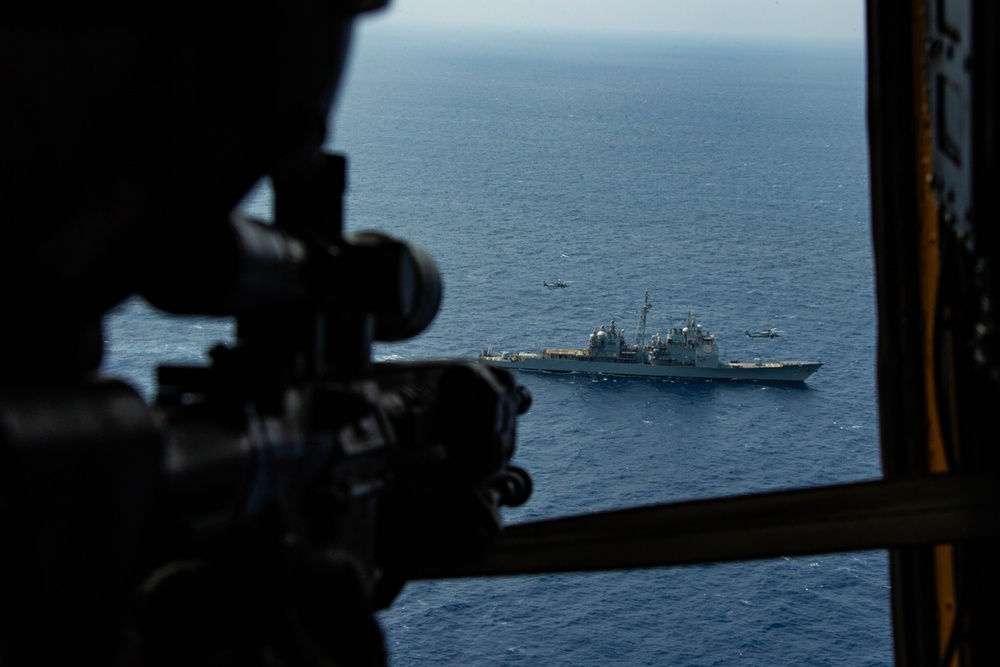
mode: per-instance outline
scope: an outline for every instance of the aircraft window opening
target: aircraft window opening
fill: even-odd
[[[553,654],[571,664],[886,664],[997,665],[995,544],[996,430],[989,407],[997,403],[997,275],[997,150],[993,102],[1000,71],[997,50],[1000,10],[966,0],[852,4],[853,33],[838,23],[851,3],[748,0],[689,24],[690,13],[638,1],[622,12],[590,0],[557,15],[544,3],[460,3],[439,16],[432,4],[393,0],[386,13],[361,19],[323,149],[349,157],[344,232],[366,228],[414,241],[442,268],[445,293],[438,317],[419,336],[375,342],[367,332],[392,318],[358,307],[352,298],[385,285],[331,268],[353,294],[349,305],[324,303],[299,340],[331,344],[282,361],[285,380],[307,367],[325,372],[315,394],[269,393],[259,403],[307,411],[339,376],[456,358],[485,373],[472,391],[441,377],[401,388],[371,413],[367,385],[322,416],[324,445],[364,448],[410,431],[435,440],[432,455],[473,459],[475,515],[502,521],[482,532],[445,531],[448,503],[435,504],[433,493],[450,487],[432,474],[412,481],[405,547],[374,545],[369,553],[420,554],[426,539],[498,533],[482,559],[455,566],[456,541],[398,578],[410,579],[378,617],[394,666],[436,659],[462,664],[551,663]],[[158,396],[202,416],[219,386],[188,366],[253,358],[208,351],[246,331],[274,333],[272,352],[288,341],[254,319],[165,317],[137,296],[105,318],[103,374],[125,378],[151,404]],[[389,488],[405,465],[375,480],[361,464],[323,491],[338,508]],[[491,502],[517,492],[516,474],[499,480],[476,469],[484,441],[532,476],[529,502],[500,507]],[[264,440],[281,425],[249,402],[225,404],[248,434],[232,448]],[[276,196],[264,180],[240,204],[253,217],[271,219]],[[153,364],[178,364],[181,390],[155,375]],[[522,396],[485,363],[508,368],[533,399]],[[257,389],[263,375],[246,373],[221,385]],[[489,419],[473,409],[484,394],[498,400]],[[773,381],[774,363],[807,379]],[[392,572],[373,589],[395,591]],[[704,378],[707,370],[752,376]],[[404,403],[414,411],[393,422]],[[390,572],[382,562],[365,573]]]

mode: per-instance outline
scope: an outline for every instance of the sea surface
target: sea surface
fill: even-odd
[[[511,351],[584,346],[591,331],[612,319],[630,330],[648,289],[652,303],[646,334],[662,331],[691,313],[717,336],[724,359],[822,360],[825,366],[800,387],[534,374],[519,375],[535,401],[520,421],[516,463],[531,472],[536,488],[528,504],[504,513],[509,524],[630,506],[878,478],[880,473],[874,358],[876,334],[865,124],[864,51],[860,44],[722,41],[587,34],[500,32],[405,33],[362,27],[334,115],[328,144],[349,157],[348,229],[379,229],[422,245],[438,262],[446,283],[443,305],[434,325],[410,342],[375,347],[377,359],[473,357],[485,347]],[[878,551],[767,559],[756,562],[608,573],[410,583],[381,619],[393,667],[433,665],[748,665],[892,665],[887,555]],[[204,359],[205,349],[232,334],[226,319],[162,317],[138,301],[129,301],[107,323],[107,369],[152,396],[155,363]],[[264,184],[245,201],[250,213],[269,217],[270,193]],[[775,327],[783,333],[775,339],[747,339],[743,331]],[[545,289],[542,280],[569,280],[566,289]]]

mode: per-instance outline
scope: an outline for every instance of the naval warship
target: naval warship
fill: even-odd
[[[757,358],[747,362],[736,361],[720,362],[716,338],[689,314],[680,327],[671,327],[665,335],[655,334],[649,343],[645,342],[646,317],[651,307],[647,291],[633,342],[628,342],[624,331],[613,320],[590,333],[588,345],[585,349],[548,348],[539,353],[523,352],[495,354],[489,347],[478,356],[481,362],[513,370],[542,371],[560,373],[576,372],[626,376],[734,381],[803,382],[824,364],[819,361],[795,361],[765,362]]]

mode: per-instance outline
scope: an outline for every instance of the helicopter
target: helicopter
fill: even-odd
[[[713,498],[520,523],[505,530],[490,553],[461,576],[506,576],[670,566],[876,548],[889,550],[896,665],[992,665],[1000,653],[996,633],[997,469],[995,405],[1000,392],[995,311],[989,307],[998,292],[995,223],[1000,206],[995,188],[998,147],[995,120],[997,53],[990,46],[1000,34],[1000,15],[991,4],[954,0],[920,3],[867,3],[868,130],[872,192],[871,218],[877,290],[878,372],[883,477],[869,482]],[[82,608],[101,621],[111,615],[123,586],[85,586],[91,581],[104,582],[95,573],[128,571],[130,551],[120,548],[88,551],[88,578],[62,577],[79,587],[46,585],[58,595],[62,618],[85,618]],[[74,523],[59,517],[45,497],[45,522],[18,520],[17,527],[38,537],[42,546]],[[63,351],[76,362],[86,345],[51,345],[45,339],[29,354],[9,345],[32,363]],[[26,481],[4,496],[4,518],[12,515],[10,497],[35,499],[26,492],[39,486],[37,476],[25,476]],[[91,318],[60,335],[75,341],[99,340]],[[32,367],[31,389],[45,370],[59,381],[68,374],[65,358],[40,371]],[[100,535],[128,536],[137,522],[129,513]],[[40,603],[26,616],[15,603],[4,617],[36,619],[49,610]],[[31,266],[38,255],[62,258],[59,252],[27,254],[8,243],[29,260],[15,267]],[[87,601],[96,587],[101,605],[65,605],[66,599]],[[26,154],[49,156],[45,146],[25,140]],[[52,433],[42,428],[36,447],[46,453]],[[47,647],[11,634],[35,653]],[[43,561],[63,570],[59,550]],[[15,82],[50,80],[30,72]],[[69,623],[53,623],[43,629],[58,632]],[[59,423],[59,428],[72,435],[75,423]],[[190,167],[187,153],[180,154],[179,167]],[[119,494],[96,494],[113,502]],[[568,287],[562,280],[545,287]],[[31,138],[50,136],[44,129]],[[175,173],[159,166],[157,173]]]
[[[748,330],[745,331],[745,335],[750,338],[770,338],[772,339],[781,335],[781,332],[775,327],[757,332],[752,332]]]

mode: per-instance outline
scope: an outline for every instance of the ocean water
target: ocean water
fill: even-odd
[[[348,229],[380,229],[422,245],[437,260],[445,280],[444,304],[433,326],[412,341],[375,347],[377,359],[475,356],[484,347],[510,351],[583,346],[590,331],[613,318],[628,329],[636,321],[645,290],[654,304],[646,326],[649,335],[692,313],[717,336],[725,359],[822,360],[827,364],[801,387],[529,374],[519,376],[535,401],[521,421],[515,462],[531,472],[536,489],[529,503],[504,514],[510,523],[645,504],[871,479],[880,476],[874,359],[876,330],[869,215],[863,47],[848,44],[724,42],[597,35],[490,33],[399,34],[362,26],[332,124],[329,146],[349,156]],[[892,665],[887,556],[878,551],[624,572],[409,583],[390,610],[379,614],[393,665]],[[154,364],[202,359],[207,346],[232,334],[228,320],[164,317],[131,300],[109,318],[107,368],[151,395]],[[270,193],[262,186],[246,199],[249,211],[267,217]],[[748,339],[742,332],[773,327],[784,332],[776,339]],[[541,280],[570,280],[567,289],[545,289]]]

